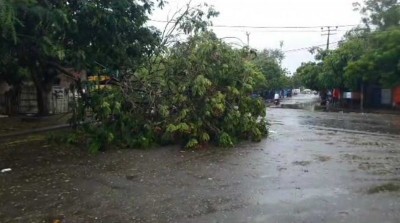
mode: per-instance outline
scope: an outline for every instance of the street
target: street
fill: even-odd
[[[303,223],[400,223],[400,0],[248,1],[198,0],[79,1],[0,0],[0,223]]]
[[[232,149],[199,151],[182,151],[178,148],[172,147],[149,150],[114,150],[98,155],[91,155],[71,149],[52,148],[43,142],[28,142],[24,144],[1,144],[0,168],[12,168],[11,172],[0,174],[0,222],[50,222],[56,218],[68,222],[227,222],[262,222],[281,223],[296,222],[318,223],[322,222],[333,223],[340,222],[353,223],[400,222],[400,116],[392,115],[352,113],[330,113],[291,109],[269,108],[267,115],[271,125],[269,138],[259,143],[244,143]]]

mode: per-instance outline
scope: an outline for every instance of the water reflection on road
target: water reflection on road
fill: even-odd
[[[400,125],[400,116],[374,114],[314,112],[303,110],[281,109],[269,109],[268,116],[271,122],[270,136],[268,140],[259,145],[252,145],[253,152],[246,157],[251,160],[253,178],[246,179],[244,183],[235,188],[242,192],[238,197],[246,197],[242,200],[247,201],[247,208],[232,212],[220,222],[372,222],[399,222],[400,216]],[[218,214],[205,217],[200,222],[206,222],[214,217],[221,218]],[[242,169],[235,174],[245,173],[247,168]]]

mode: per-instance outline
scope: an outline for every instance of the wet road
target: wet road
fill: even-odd
[[[89,156],[82,153],[70,154],[54,149],[52,155],[36,151],[21,159],[21,154],[25,154],[21,147],[18,152],[11,146],[7,146],[0,159],[0,168],[12,166],[13,172],[0,175],[0,222],[44,222],[62,214],[67,222],[229,222],[270,222],[274,223],[303,222],[311,223],[328,222],[354,222],[373,223],[400,222],[400,116],[391,115],[327,113],[288,109],[268,109],[268,116],[271,121],[270,138],[258,144],[245,143],[231,150],[183,152],[176,148],[167,148],[144,151],[129,150],[113,151],[96,156]]]
[[[254,154],[252,165],[259,171],[249,185],[252,203],[246,208],[238,212],[230,213],[226,219],[217,222],[364,222],[400,222],[400,142],[398,121],[400,117],[378,115],[327,113],[318,113],[300,110],[290,110],[276,109],[269,112],[272,122],[270,139],[254,148],[262,150],[260,154]],[[211,221],[212,216],[203,222]]]

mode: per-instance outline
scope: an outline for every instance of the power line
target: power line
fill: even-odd
[[[246,32],[247,40],[247,47],[251,46],[250,45],[250,35],[251,33],[250,32]]]
[[[294,49],[283,51],[285,53],[291,52],[295,52],[300,51],[314,49],[312,48],[326,46],[326,44],[320,44],[322,45],[318,45],[307,47],[302,48]],[[330,42],[330,44],[338,44],[342,41],[338,41],[336,42]]]
[[[223,25],[219,24],[221,25],[210,25],[210,27],[221,28],[236,28],[255,29],[314,29],[323,27],[327,27],[327,25],[315,26],[259,26],[239,25]],[[336,27],[340,28],[353,27],[358,26],[356,25],[333,25],[330,27]],[[152,20],[149,20],[149,21],[161,23],[165,23],[176,22],[174,21]]]
[[[327,37],[327,42],[326,49],[329,50],[330,38],[330,36],[338,34],[336,33],[332,33],[332,31],[337,31],[338,27],[334,28],[336,29],[330,29],[332,28],[331,26],[327,26],[326,29],[327,27],[327,31],[324,30],[325,27],[323,27],[321,29],[323,33],[326,33],[321,35],[324,35],[322,36],[326,35]]]
[[[314,48],[317,47],[322,47],[327,45],[325,44],[321,44],[319,45],[318,45],[307,47],[302,48],[294,49],[283,51],[285,53],[296,52],[305,50],[309,50]],[[374,31],[368,34],[370,36],[382,33],[392,32],[389,30],[383,30],[381,31],[377,30],[379,31]],[[347,42],[344,40],[341,41],[331,42],[328,44],[339,44],[343,42]],[[355,37],[353,38],[360,39],[369,38],[365,36],[361,36],[359,37]],[[364,28],[359,28],[361,29],[355,29],[355,31],[368,30]]]
[[[251,32],[260,33],[319,33],[322,31],[318,30],[255,30]],[[335,30],[338,32],[346,32],[350,30],[348,30]]]
[[[210,27],[223,28],[238,28],[257,29],[314,29],[324,27],[322,26],[254,26],[236,25],[213,25]],[[358,25],[338,25],[334,27],[338,27],[343,28],[350,27],[354,27]]]

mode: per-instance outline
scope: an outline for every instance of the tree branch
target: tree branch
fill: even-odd
[[[76,81],[77,80],[79,79],[74,75],[74,74],[63,67],[57,63],[55,62],[47,62],[47,64],[55,68],[65,75],[66,76]]]

